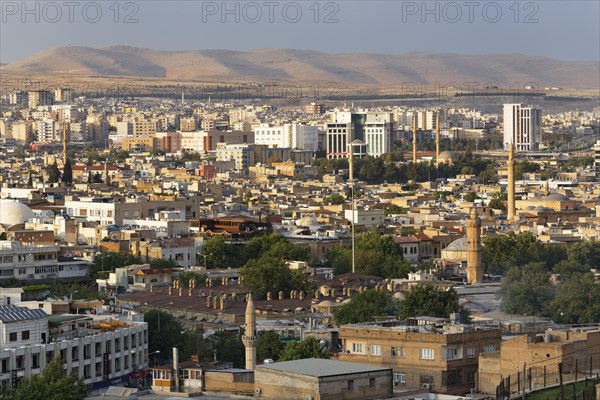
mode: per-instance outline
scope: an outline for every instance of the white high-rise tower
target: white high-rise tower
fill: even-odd
[[[504,104],[503,114],[504,134],[503,138],[504,148],[508,149],[509,145],[513,144],[515,151],[533,151],[538,150],[541,142],[542,109],[538,106],[534,106],[521,104]]]

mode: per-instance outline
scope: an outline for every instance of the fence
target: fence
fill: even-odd
[[[589,363],[586,362],[586,369],[580,365],[579,360],[575,360],[575,367],[573,371],[564,372],[562,363],[558,363],[558,369],[554,366],[534,366],[530,367],[524,366],[523,370],[515,374],[503,378],[496,389],[496,399],[499,400],[524,397],[530,392],[545,388],[554,387],[560,387],[561,389],[559,400],[566,400],[569,398],[573,400],[583,399],[584,394],[580,397],[572,397],[577,394],[575,382],[586,382],[584,392],[589,389],[586,384],[589,382],[593,393],[594,384],[600,382],[600,375],[592,369],[592,358],[589,356]],[[565,395],[564,388],[571,384],[573,389],[571,394]],[[586,396],[585,399],[590,399],[594,398]]]

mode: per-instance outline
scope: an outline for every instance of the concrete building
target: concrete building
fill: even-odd
[[[285,124],[281,126],[271,126],[268,124],[261,124],[259,127],[254,129],[255,144],[262,144],[285,148],[297,149],[315,151],[318,149],[318,128],[315,126],[296,124]]]
[[[391,151],[392,117],[391,113],[366,112],[362,113],[343,112],[334,112],[331,116],[331,121],[327,125],[326,151],[328,158],[346,158],[348,155],[348,145],[355,140],[362,140],[366,145],[366,154],[377,157],[383,154]],[[362,157],[362,147],[358,147],[354,152],[354,156]],[[359,153],[355,152],[359,149]]]
[[[57,131],[58,131],[60,127],[57,121],[52,120],[48,119],[44,119],[36,122],[36,140],[39,142],[52,142],[58,140],[60,135]]]
[[[517,151],[533,151],[538,150],[541,142],[542,109],[537,106],[526,105],[522,104],[504,104],[503,113],[504,132],[503,137],[504,148],[507,149],[512,143]]]
[[[357,324],[345,325],[340,328],[339,334],[343,344],[343,350],[339,354],[339,360],[371,364],[394,369],[394,386],[399,389],[425,389],[439,393],[458,394],[469,392],[475,386],[479,354],[497,351],[500,346],[501,334],[500,329],[482,329],[474,326],[444,323],[438,319],[425,317],[416,321],[418,325],[408,325],[404,322],[394,321],[377,324]]]
[[[51,282],[57,279],[66,280],[86,280],[91,263],[84,260],[61,256],[59,246],[49,245],[23,245],[20,241],[12,241],[0,241],[0,249],[2,256],[0,260],[0,280],[12,278],[28,282]]]
[[[59,355],[62,359],[66,370],[78,374],[92,390],[127,381],[132,373],[146,368],[148,355],[148,328],[145,322],[133,322],[111,321],[107,318],[75,315],[70,316],[66,315],[48,317],[44,311],[11,305],[1,305],[0,310],[0,384],[10,385],[25,377],[40,374],[46,364]]]
[[[310,358],[269,364],[264,364],[256,368],[254,377],[255,383],[255,395],[268,399],[296,399],[329,400],[376,399],[390,397],[392,393],[392,369],[383,367],[377,367],[351,362],[345,362],[323,359]]]
[[[28,107],[31,109],[38,108],[36,107],[41,106],[52,105],[54,102],[54,97],[52,92],[45,90],[35,90],[28,92]]]
[[[564,330],[548,330],[541,334],[529,334],[517,336],[502,342],[499,351],[479,355],[478,390],[485,393],[495,393],[497,387],[503,378],[511,377],[513,384],[517,381],[517,374],[526,369],[532,387],[537,387],[559,383],[559,364],[562,364],[563,378],[566,382],[575,378],[574,374],[576,370],[580,371],[580,377],[585,377],[584,371],[597,371],[600,366],[600,359],[597,354],[600,347],[600,332],[597,326],[589,328],[582,327]]]
[[[593,148],[594,154],[594,168],[595,180],[596,182],[600,182],[600,140],[598,140],[594,146]],[[14,138],[14,134],[13,132],[13,136]]]
[[[359,226],[363,226],[369,228],[378,226],[383,224],[385,218],[384,209],[374,209],[370,210],[360,209],[353,210],[344,210],[344,217],[349,221],[353,221],[355,225]]]

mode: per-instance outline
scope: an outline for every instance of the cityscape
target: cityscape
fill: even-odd
[[[484,2],[288,2],[67,2],[2,2],[0,88],[0,399],[171,399],[175,398],[317,400],[367,399],[434,400],[524,399],[577,400],[600,398],[600,58],[600,5],[588,3]],[[557,33],[552,22],[560,16],[582,16],[580,26],[569,22]],[[395,12],[397,20],[387,37],[379,27]],[[414,43],[398,44],[393,37],[415,31]],[[589,40],[588,45],[561,46],[563,38]],[[200,34],[202,45],[192,44],[184,33]],[[531,41],[500,40],[501,31],[509,38],[530,36]],[[459,40],[468,31],[490,37]],[[359,40],[362,23],[375,24]],[[165,20],[159,33],[155,20]]]

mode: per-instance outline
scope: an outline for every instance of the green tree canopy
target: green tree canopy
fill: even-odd
[[[331,355],[328,349],[322,346],[316,338],[312,337],[309,337],[301,341],[289,343],[284,349],[278,361],[286,361],[310,358],[318,358],[329,359]]]
[[[415,285],[400,304],[400,318],[403,319],[420,316],[427,316],[445,318],[449,318],[451,313],[460,313],[462,322],[468,322],[470,318],[468,311],[462,308],[459,304],[459,298],[457,292],[452,288],[448,289],[440,288],[430,285]]]
[[[548,303],[554,297],[554,289],[549,283],[549,274],[546,272],[544,264],[540,262],[533,262],[525,265],[519,268],[511,268],[503,279],[498,295],[501,299],[501,310],[508,313],[516,314],[541,315]]]
[[[284,259],[271,256],[264,256],[259,259],[252,259],[240,269],[240,275],[243,280],[243,285],[251,291],[257,298],[261,299],[266,297],[267,292],[276,293],[280,291],[287,292],[291,290],[297,290],[306,292],[310,292],[313,288],[308,276],[299,270],[291,270],[287,265]]]
[[[62,177],[63,182],[68,185],[71,185],[73,182],[73,174],[71,162],[69,158],[67,158],[67,160],[64,166]]]
[[[60,181],[61,175],[57,165],[56,160],[55,162],[47,167],[46,166],[46,170],[48,177],[48,182],[51,183],[56,183]]]
[[[103,271],[113,271],[117,268],[120,268],[129,265],[138,264],[142,261],[130,254],[122,252],[100,252],[95,255],[93,261],[92,272],[94,276]]]
[[[333,313],[335,322],[337,326],[353,323],[369,322],[374,320],[378,317],[395,316],[399,310],[399,302],[386,292],[371,289],[357,294],[351,297],[351,301],[335,309]]]
[[[176,346],[180,347],[184,346],[186,338],[183,328],[177,319],[171,314],[157,310],[151,310],[144,313],[144,321],[148,323],[149,348],[149,352],[161,351],[157,358],[163,361],[170,360],[172,353],[172,348]],[[181,358],[185,359],[190,355],[182,353]]]
[[[257,357],[258,361],[268,359],[278,360],[284,347],[280,335],[273,331],[264,331],[259,337],[257,345]]]
[[[589,273],[575,273],[568,278],[562,280],[557,289],[556,296],[549,302],[544,314],[559,323],[576,324],[597,324],[600,320],[600,286],[594,280],[593,274]]]
[[[220,236],[211,236],[204,244],[200,261],[206,264],[207,268],[225,268],[230,267],[235,268],[240,267],[244,263],[243,259],[239,256],[240,250],[233,245],[227,243],[224,237]]]

